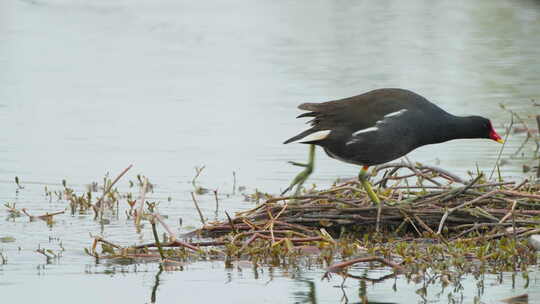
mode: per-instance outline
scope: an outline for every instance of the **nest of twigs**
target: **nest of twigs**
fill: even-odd
[[[92,246],[85,251],[96,258],[119,261],[158,260],[173,268],[193,259],[223,259],[229,268],[235,260],[247,259],[254,265],[267,264],[285,267],[298,263],[300,258],[316,257],[316,263],[327,266],[325,278],[336,272],[346,277],[357,277],[346,272],[347,266],[359,263],[375,263],[391,267],[395,272],[377,279],[360,278],[377,282],[401,273],[411,278],[419,276],[428,269],[439,274],[442,282],[459,284],[462,274],[488,271],[483,267],[478,268],[474,261],[490,266],[490,272],[526,270],[529,265],[536,263],[536,252],[523,238],[540,232],[540,185],[525,180],[521,182],[503,181],[491,182],[480,173],[467,182],[441,168],[408,164],[389,164],[377,169],[372,180],[382,204],[373,204],[356,179],[341,183],[326,190],[310,190],[297,197],[254,194],[251,199],[262,201],[255,208],[239,213],[220,222],[205,223],[198,207],[203,227],[178,238],[157,212],[150,212],[144,216],[151,224],[155,242],[125,247],[95,236]],[[157,229],[159,223],[168,232],[161,241]],[[207,240],[193,239],[197,236],[207,237]],[[98,243],[102,246],[102,254],[97,251]],[[342,262],[334,263],[334,258],[339,258]]]
[[[514,182],[488,182],[482,173],[469,181],[464,181],[458,177],[440,168],[419,165],[389,164],[376,169],[380,172],[384,170],[381,178],[373,183],[382,203],[378,205],[372,203],[359,183],[353,180],[338,184],[326,190],[314,191],[306,191],[304,195],[296,197],[275,197],[267,196],[265,201],[253,209],[239,213],[234,217],[222,222],[208,224],[194,232],[206,237],[219,237],[229,233],[242,233],[275,240],[281,236],[294,234],[293,241],[309,240],[318,235],[321,227],[328,231],[341,232],[345,229],[349,231],[368,232],[374,231],[404,235],[431,236],[446,239],[453,239],[465,236],[472,232],[481,232],[481,237],[489,239],[506,235],[523,236],[540,232],[534,227],[540,224],[540,185],[531,183],[526,180],[518,184]]]

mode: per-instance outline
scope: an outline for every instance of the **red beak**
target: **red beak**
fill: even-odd
[[[489,135],[490,139],[494,140],[502,144],[504,141],[498,133],[491,127],[491,130]]]

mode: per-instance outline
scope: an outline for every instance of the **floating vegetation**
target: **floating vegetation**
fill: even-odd
[[[14,237],[10,236],[4,236],[0,237],[0,243],[11,243],[16,241],[16,239]]]
[[[376,283],[400,274],[413,281],[428,277],[431,285],[437,282],[458,287],[463,276],[470,275],[478,277],[486,273],[519,272],[527,279],[529,266],[537,263],[537,253],[528,241],[528,236],[540,234],[540,185],[525,180],[519,183],[508,181],[489,182],[481,172],[466,181],[441,168],[409,163],[380,165],[372,174],[380,178],[373,183],[383,203],[378,206],[373,204],[357,180],[350,180],[323,190],[306,190],[300,197],[274,196],[258,192],[250,197],[259,203],[253,209],[237,213],[234,217],[225,212],[226,220],[210,222],[205,220],[194,196],[193,200],[203,227],[179,238],[150,205],[138,214],[152,225],[154,242],[125,247],[96,235],[91,247],[84,251],[96,258],[122,263],[126,262],[159,261],[167,265],[178,265],[197,260],[222,260],[229,268],[233,263],[248,261],[255,267],[267,265],[285,268],[313,264],[326,268],[325,279],[334,274]],[[356,275],[349,270],[358,264],[368,267],[387,267],[393,271],[389,274],[376,279]],[[161,237],[158,232],[158,225],[167,232]],[[138,201],[144,201],[144,189]]]

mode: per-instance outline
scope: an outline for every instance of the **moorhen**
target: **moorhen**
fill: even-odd
[[[321,146],[330,157],[346,162],[362,166],[359,176],[359,180],[370,197],[376,203],[380,202],[367,180],[367,167],[380,164],[394,160],[423,145],[439,143],[455,139],[470,138],[488,138],[503,143],[502,138],[497,134],[489,120],[479,116],[458,117],[448,113],[423,97],[409,90],[394,88],[382,88],[349,98],[319,103],[303,103],[297,108],[307,111],[296,118],[313,117],[310,122],[311,128],[285,141],[284,144],[295,142],[311,144],[308,163],[304,164],[291,162],[295,165],[305,167],[304,171],[298,174],[284,193],[297,185],[296,196],[304,182],[313,171],[315,145]]]

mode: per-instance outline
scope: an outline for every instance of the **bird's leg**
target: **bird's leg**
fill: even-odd
[[[374,203],[379,204],[380,204],[380,200],[373,190],[369,181],[368,180],[368,166],[363,166],[361,170],[360,171],[358,178],[370,198]]]
[[[300,190],[302,186],[309,176],[313,171],[314,167],[315,145],[311,144],[309,148],[309,152],[308,163],[304,164],[295,162],[288,162],[296,166],[304,167],[304,170],[299,173],[293,180],[289,186],[280,194],[283,195],[290,190],[296,185],[296,188],[294,196],[298,196],[300,194]]]

